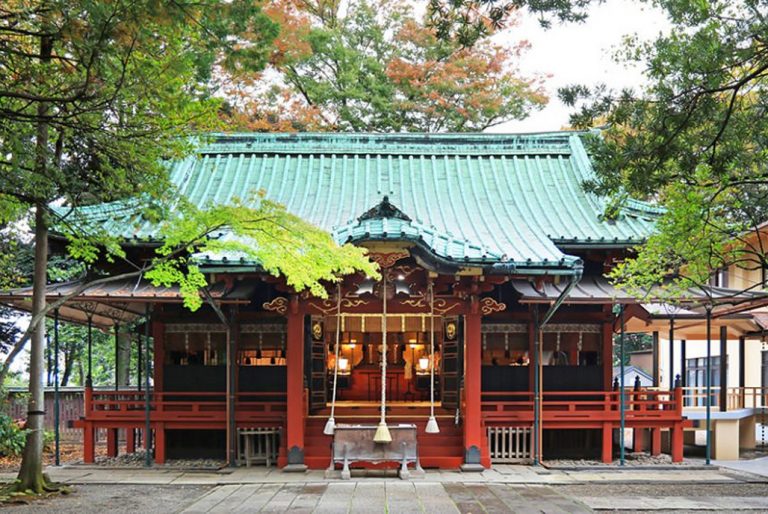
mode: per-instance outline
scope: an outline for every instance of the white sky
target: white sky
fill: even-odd
[[[604,4],[592,6],[587,22],[579,24],[555,25],[547,30],[542,29],[535,18],[531,16],[524,17],[519,25],[513,28],[509,36],[513,41],[528,40],[532,47],[522,56],[521,71],[526,74],[537,73],[551,75],[545,86],[550,98],[549,104],[542,110],[534,113],[525,120],[505,123],[492,128],[489,132],[528,132],[557,130],[568,124],[569,110],[557,99],[557,88],[574,83],[590,85],[602,82],[616,88],[642,84],[642,69],[628,69],[614,62],[612,56],[625,35],[635,34],[643,40],[650,40],[668,27],[664,16],[657,10],[633,0],[607,0]]]

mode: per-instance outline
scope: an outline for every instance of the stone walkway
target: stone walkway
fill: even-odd
[[[252,484],[219,486],[203,496],[183,511],[184,513],[277,512],[308,513],[385,512],[394,514],[425,513],[447,514],[452,513],[512,512],[525,513],[543,512],[548,513],[576,513],[593,512],[590,508],[578,500],[561,495],[548,486],[533,485],[477,484],[393,481],[376,482],[343,482],[308,484]]]
[[[554,470],[517,465],[497,465],[493,468],[479,473],[468,473],[446,470],[427,470],[424,478],[414,478],[412,482],[464,483],[532,485],[569,485],[583,483],[650,483],[659,482],[702,483],[738,483],[739,479],[734,476],[735,471],[725,471],[713,466],[707,470],[702,467],[691,469],[646,469],[638,468],[616,469]],[[46,470],[53,480],[66,483],[83,484],[209,485],[250,484],[275,483],[279,484],[328,483],[339,482],[338,478],[325,479],[323,471],[311,471],[304,473],[286,473],[274,468],[261,467],[225,469],[218,471],[191,471],[160,469],[114,469],[74,465],[56,468],[51,466]],[[353,480],[363,479],[369,481],[392,479],[395,475],[380,477],[364,476],[353,470]],[[9,481],[15,479],[16,473],[0,473],[0,481]]]
[[[653,469],[629,468],[561,470],[509,465],[498,465],[481,473],[428,470],[423,478],[401,481],[394,476],[354,474],[350,481],[324,477],[323,472],[287,473],[274,469],[256,468],[223,469],[217,472],[158,469],[109,469],[82,466],[50,467],[46,470],[53,480],[76,485],[76,494],[45,505],[54,514],[100,512],[93,500],[113,498],[126,514],[142,512],[300,512],[329,513],[344,512],[431,513],[475,513],[530,512],[559,513],[604,511],[749,511],[768,512],[768,478],[746,472],[713,467]],[[145,495],[144,491],[158,500],[138,510],[130,509]],[[16,473],[1,473],[0,481],[12,480]],[[187,490],[182,500],[172,498],[174,493]]]
[[[750,460],[726,461],[714,461],[715,464],[729,469],[746,472],[768,478],[768,456]]]

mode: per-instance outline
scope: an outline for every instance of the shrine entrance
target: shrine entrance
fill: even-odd
[[[381,315],[345,314],[340,318],[338,360],[337,364],[335,348],[337,316],[312,317],[311,324],[309,376],[310,394],[310,410],[314,413],[330,406],[333,392],[334,368],[338,363],[336,395],[336,406],[357,406],[362,407],[379,405],[381,401],[382,373],[382,358],[386,358],[386,396],[388,405],[429,406],[432,375],[434,369],[434,391],[435,407],[441,407],[444,396],[452,406],[458,397],[458,382],[459,356],[454,320],[450,330],[450,339],[444,336],[444,320],[437,315],[431,324],[430,315],[387,315],[386,352],[384,346]]]

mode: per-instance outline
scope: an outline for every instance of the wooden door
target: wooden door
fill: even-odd
[[[305,339],[307,342],[305,350],[308,388],[309,388],[309,406],[310,412],[314,413],[321,409],[325,408],[328,400],[328,390],[326,356],[326,344],[323,318],[315,317],[308,317]]]
[[[458,409],[460,400],[461,378],[463,371],[462,355],[463,351],[463,324],[461,318],[444,318],[443,331],[441,368],[440,381],[440,395],[443,407],[452,410]]]

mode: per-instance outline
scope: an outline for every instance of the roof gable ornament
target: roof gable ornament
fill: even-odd
[[[361,221],[373,219],[381,219],[385,218],[392,219],[398,219],[410,222],[411,218],[389,201],[389,197],[385,195],[380,203],[367,211],[358,217],[358,221]]]

